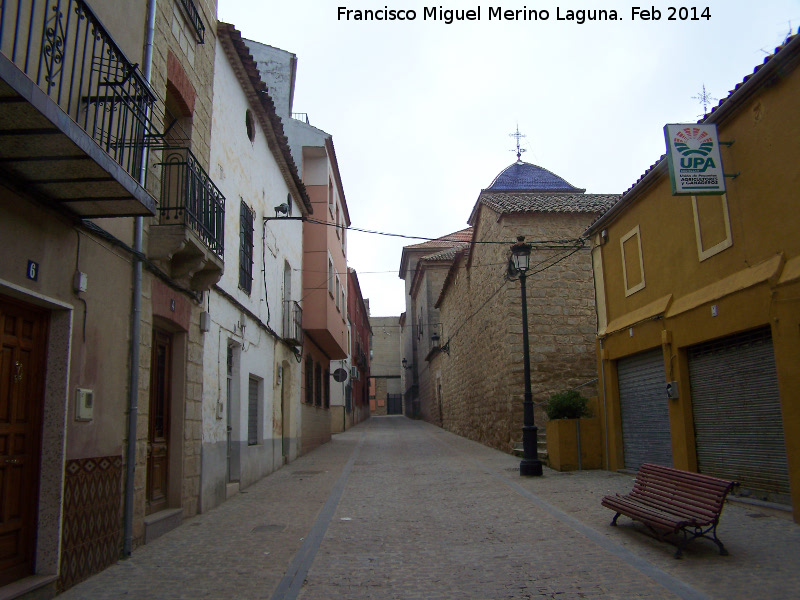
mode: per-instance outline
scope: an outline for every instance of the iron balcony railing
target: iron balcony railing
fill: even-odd
[[[57,104],[119,164],[138,181],[142,162],[142,146],[149,140],[151,110],[156,98],[134,64],[130,63],[84,0],[2,0],[0,19],[0,50]]]
[[[204,37],[205,27],[199,12],[193,0],[180,0],[180,4],[184,10],[187,17],[194,29],[197,35],[198,44],[204,44]]]
[[[307,124],[310,124],[309,118],[307,113],[292,113],[292,117],[293,119],[301,121]]]
[[[302,326],[302,309],[296,301],[288,300],[284,300],[283,323],[282,338],[288,342],[302,347],[304,339],[304,332]]]
[[[159,205],[160,225],[182,223],[190,227],[217,256],[223,259],[224,245],[224,197],[190,151],[184,148],[164,148],[164,161],[159,164],[163,167],[161,196]]]

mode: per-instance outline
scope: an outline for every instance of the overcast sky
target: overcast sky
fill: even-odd
[[[646,2],[641,9],[658,8],[661,20],[632,20],[634,1],[516,2],[472,2],[426,3],[417,0],[348,2],[344,0],[219,0],[218,18],[237,27],[245,37],[295,53],[299,60],[293,111],[308,113],[311,124],[332,134],[353,227],[415,236],[438,237],[463,229],[480,192],[501,171],[516,160],[514,139],[508,136],[519,125],[525,161],[542,166],[590,193],[623,193],[665,152],[663,124],[697,121],[704,110],[696,98],[704,86],[711,97],[722,99],[800,24],[800,0],[729,0],[696,3],[699,21],[668,20],[670,2]],[[370,300],[372,316],[399,315],[404,309],[403,283],[398,275],[402,246],[419,242],[354,232],[349,235],[349,265],[357,270],[364,297]],[[415,21],[349,21],[337,19],[339,6],[354,10],[381,9],[416,11]],[[425,6],[457,10],[481,8],[481,20],[451,23],[423,18]],[[490,20],[490,8],[547,10],[548,20]],[[618,21],[556,20],[588,6],[617,11]]]

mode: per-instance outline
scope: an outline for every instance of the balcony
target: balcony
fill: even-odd
[[[284,305],[282,335],[283,339],[288,343],[295,346],[302,346],[304,341],[304,334],[302,326],[302,317],[303,311],[299,304],[295,301],[285,300]]]
[[[83,0],[3,0],[0,20],[0,168],[16,187],[83,218],[154,215],[156,201],[139,183],[146,142],[153,138],[150,116],[156,98],[134,64],[129,61]]]
[[[221,278],[224,264],[224,197],[190,151],[182,148],[165,148],[163,152],[163,160],[159,165],[162,169],[162,187],[158,210],[158,223],[151,226],[149,235],[148,256],[154,260],[161,261],[162,265],[173,278],[184,282],[195,291],[206,291]]]

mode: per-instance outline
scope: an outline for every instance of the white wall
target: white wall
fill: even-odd
[[[282,332],[284,266],[287,261],[291,267],[292,299],[299,301],[302,290],[302,225],[300,221],[264,221],[264,217],[275,217],[274,207],[286,202],[289,189],[267,144],[267,140],[256,119],[254,141],[247,137],[246,110],[257,111],[249,103],[224,52],[218,43],[215,66],[210,165],[211,176],[225,197],[225,270],[218,286],[234,300],[213,289],[207,295],[207,307],[212,325],[205,335],[204,366],[202,511],[214,506],[225,500],[227,483],[227,420],[217,403],[225,405],[227,396],[227,346],[233,344],[238,368],[234,376],[233,396],[239,399],[234,404],[233,432],[234,460],[241,487],[245,487],[282,465],[280,389],[277,376],[278,364],[287,365],[288,350],[268,329],[280,336]],[[249,295],[239,288],[240,206],[242,199],[254,212],[252,287]],[[283,382],[292,398],[289,436],[296,440],[299,422],[300,367],[289,367]],[[251,377],[259,379],[258,445],[248,445],[248,384]],[[295,198],[292,216],[301,215]]]

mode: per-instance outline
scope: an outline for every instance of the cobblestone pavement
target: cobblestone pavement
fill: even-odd
[[[718,533],[731,554],[723,558],[708,540],[697,540],[686,548],[682,561],[672,558],[674,548],[651,538],[629,520],[621,517],[619,527],[608,526],[613,513],[599,505],[603,494],[629,491],[633,477],[601,471],[559,473],[546,469],[543,478],[519,478],[519,460],[426,424],[399,417],[374,417],[249,488],[216,509],[186,521],[182,526],[134,552],[133,556],[61,595],[61,600],[134,598],[173,599],[205,598],[226,599],[450,599],[705,598],[796,599],[800,588],[800,527],[786,517],[758,507],[729,503],[723,513]]]

